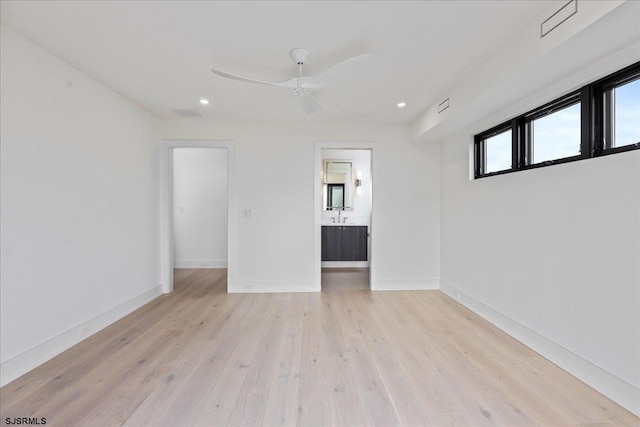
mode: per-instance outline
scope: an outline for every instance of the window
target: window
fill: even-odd
[[[526,121],[528,149],[530,156],[528,164],[536,164],[580,155],[581,149],[581,124],[580,120],[581,106],[579,102],[569,103],[575,100],[570,99],[567,106],[564,102],[559,106],[549,107]]]
[[[611,149],[631,145],[640,142],[640,77],[636,79],[606,88],[603,95],[604,111],[604,133],[605,149]]]
[[[489,173],[508,169],[512,167],[511,160],[511,145],[512,133],[510,129],[508,130],[485,140],[485,146],[486,166],[485,173]]]
[[[573,161],[640,148],[640,63],[636,63],[593,83],[500,125],[479,134],[474,137],[475,163],[475,177],[477,178]]]
[[[476,175],[488,175],[510,170],[513,168],[512,144],[513,135],[510,123],[505,123],[482,134],[476,136],[476,164],[480,169],[476,171]]]

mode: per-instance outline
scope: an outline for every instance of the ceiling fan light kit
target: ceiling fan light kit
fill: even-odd
[[[362,66],[367,65],[374,55],[368,54],[360,55],[346,60],[319,74],[311,76],[304,75],[303,70],[303,66],[308,60],[310,53],[307,49],[301,48],[295,48],[290,51],[290,55],[298,68],[298,74],[290,79],[280,82],[275,82],[240,76],[213,69],[212,72],[222,77],[244,82],[262,84],[274,86],[290,88],[293,94],[299,98],[303,109],[307,114],[312,114],[321,111],[321,107],[317,101],[311,96],[313,91],[339,82],[353,76],[359,72]]]

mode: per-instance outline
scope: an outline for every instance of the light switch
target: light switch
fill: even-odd
[[[252,210],[248,209],[245,209],[243,212],[243,217],[246,218],[251,218],[252,216]]]

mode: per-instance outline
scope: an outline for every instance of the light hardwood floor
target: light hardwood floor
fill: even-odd
[[[177,270],[175,292],[157,299],[15,381],[0,389],[0,421],[8,417],[46,417],[48,426],[226,425],[377,426],[522,425],[566,426],[575,425],[639,425],[638,418],[437,291],[383,292],[351,291],[304,294],[226,294],[225,270]]]

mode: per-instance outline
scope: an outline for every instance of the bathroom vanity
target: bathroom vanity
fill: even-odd
[[[368,227],[364,225],[336,223],[335,224],[323,225],[321,241],[322,249],[322,261],[368,261],[367,249],[368,245]]]

